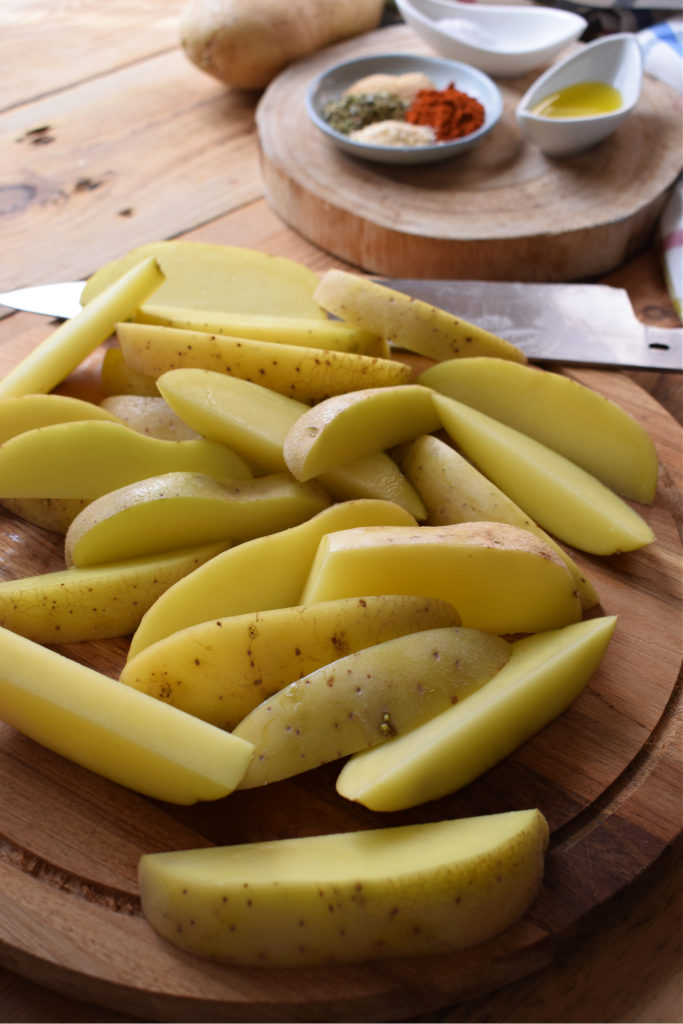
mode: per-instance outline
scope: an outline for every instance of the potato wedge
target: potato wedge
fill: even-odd
[[[527,359],[522,351],[510,343],[483,329],[434,306],[359,275],[338,269],[330,269],[323,276],[313,296],[323,309],[346,322],[383,336],[397,347],[426,356],[437,361],[466,356],[495,356],[524,363]]]
[[[301,524],[270,535],[243,542],[213,559],[166,591],[147,612],[130,643],[129,659],[148,646],[180,629],[213,619],[299,604],[302,590],[320,540],[327,532],[363,525],[417,525],[413,517],[399,505],[385,501],[360,499],[331,505]]]
[[[0,582],[0,625],[39,643],[46,644],[62,644],[127,636],[133,633],[145,612],[167,588],[228,547],[229,543],[196,546],[159,555],[80,569],[72,567],[34,576]]]
[[[0,446],[0,496],[5,497],[34,498],[97,498],[113,490],[150,477],[172,472],[197,473],[221,480],[249,480],[253,474],[243,459],[224,445],[202,439],[197,440],[169,441],[143,435],[120,422],[93,420],[54,424],[21,433]]]
[[[455,443],[478,468],[545,530],[564,543],[591,554],[608,555],[641,548],[655,540],[651,527],[640,515],[613,491],[575,463],[530,437],[454,399],[434,392],[434,401],[443,426]]]
[[[401,455],[400,463],[409,480],[414,484],[428,511],[428,524],[441,525],[472,521],[502,522],[522,528],[541,537],[563,560],[572,575],[584,612],[595,607],[599,600],[595,588],[569,554],[544,531],[521,509],[449,444],[434,435],[424,435],[408,445]]]
[[[496,676],[465,700],[407,734],[389,740],[383,745],[354,755],[342,769],[336,782],[339,794],[374,810],[386,812],[409,808],[456,791],[486,772],[564,711],[578,697],[601,662],[616,626],[616,617],[607,615],[514,641],[509,660]]]
[[[297,479],[304,481],[345,465],[361,457],[371,455],[438,428],[441,422],[432,401],[432,390],[408,384],[386,388],[370,388],[332,397],[312,407],[295,421],[285,437],[283,452],[288,469]]]
[[[0,719],[36,742],[79,765],[142,794],[173,803],[188,804],[221,798],[232,792],[245,770],[252,753],[251,745],[226,732],[138,692],[109,677],[0,626]]]
[[[256,383],[208,370],[186,368],[169,371],[158,378],[158,386],[168,403],[184,421],[208,439],[221,442],[241,454],[257,474],[287,471],[283,448],[288,431],[309,407],[303,403]],[[425,518],[426,511],[418,494],[394,461],[385,452],[379,452],[354,461],[346,466],[321,474],[319,481],[336,500],[366,498],[393,501],[403,506],[417,519]]]
[[[449,953],[486,941],[519,919],[532,903],[542,880],[549,825],[539,810],[522,810],[473,818],[193,850],[147,854],[140,859],[139,882],[143,911],[154,930],[177,947],[200,956],[261,968],[326,966],[391,957]]]
[[[192,309],[286,316],[302,316],[322,320],[327,318],[311,297],[320,278],[313,271],[296,261],[251,249],[179,239],[149,242],[137,247],[124,256],[106,264],[94,273],[86,283],[81,300],[87,306],[105,288],[115,282],[129,269],[146,259],[154,258],[166,278],[154,295],[154,304]]]
[[[28,430],[57,423],[96,419],[119,422],[119,418],[107,409],[90,402],[74,397],[52,393],[38,393],[0,399],[0,445]]]
[[[319,401],[329,396],[369,387],[382,387],[409,382],[413,373],[406,364],[393,360],[347,352],[326,350],[251,339],[244,339],[161,326],[128,322],[117,325],[117,337],[126,362],[134,371],[155,378],[169,370],[181,367],[194,367],[216,371],[261,384],[273,390],[303,402]]]
[[[384,742],[390,737],[403,735],[461,701],[484,685],[503,668],[510,656],[510,645],[502,638],[489,633],[450,626],[397,636],[342,657],[295,681],[262,702],[232,730],[253,745],[255,752],[239,788],[252,788],[287,778]]]
[[[223,728],[232,729],[261,702],[298,679],[353,652],[401,635],[442,626],[456,626],[461,622],[455,609],[446,602],[409,595],[381,595],[261,611],[211,620],[178,631],[129,658],[120,676],[120,681]]]
[[[390,354],[388,344],[384,338],[338,320],[300,317],[194,310],[159,306],[148,303],[132,317],[138,323],[154,324],[214,334],[339,351],[353,352],[366,355],[388,358]]]
[[[202,474],[178,472],[158,475],[109,492],[94,500],[72,521],[65,538],[65,562],[78,567],[101,565],[126,559],[149,556],[199,543],[240,542],[287,528],[305,521],[330,504],[329,496],[320,485],[298,483],[287,474],[274,474],[254,479],[221,482]]]
[[[130,316],[146,297],[157,289],[163,280],[163,275],[155,259],[150,256],[130,269],[106,289],[87,307],[70,319],[63,322],[0,380],[0,396],[16,396],[35,393],[47,393],[63,381],[80,363],[112,334],[116,323]]]
[[[448,526],[432,527],[375,526],[337,531],[322,537],[302,595],[301,603],[374,593],[417,593],[450,601],[460,613],[463,625],[499,634],[531,633],[568,624],[581,618],[581,606],[569,569],[548,544],[527,531],[506,524],[488,523],[465,523]]]
[[[418,379],[421,383],[476,409],[539,441],[577,464],[625,497],[644,503],[653,503],[658,478],[658,458],[652,439],[637,420],[612,401],[575,380],[537,367],[526,366],[499,359],[469,358],[444,362],[423,372]]]

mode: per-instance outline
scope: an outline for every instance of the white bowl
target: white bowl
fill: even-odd
[[[595,40],[570,57],[550,68],[534,82],[521,99],[516,110],[517,121],[523,136],[549,156],[560,157],[576,154],[591,148],[611,135],[633,110],[639,98],[642,82],[642,53],[636,37],[628,33],[619,33]],[[622,105],[616,111],[588,116],[564,118],[542,116],[531,112],[541,101],[556,91],[576,83],[599,81],[613,86],[621,93]]]
[[[524,74],[553,60],[567,45],[578,39],[587,26],[587,20],[573,12],[548,7],[495,5],[458,2],[454,0],[396,0],[397,7],[403,19],[417,35],[441,56],[466,62],[495,77],[510,77]],[[446,31],[447,22],[453,22],[453,31]]]
[[[313,80],[306,93],[306,109],[311,120],[322,133],[340,149],[354,156],[380,163],[399,164],[418,164],[436,162],[457,156],[473,148],[490,132],[501,116],[503,106],[500,90],[489,77],[477,69],[461,63],[443,59],[396,53],[353,59],[330,67]],[[408,146],[404,147],[373,145],[353,140],[348,136],[333,129],[323,116],[323,110],[327,103],[340,97],[348,87],[365,76],[377,73],[400,75],[410,72],[419,72],[428,76],[437,89],[444,89],[453,81],[457,89],[478,100],[484,106],[485,118],[482,126],[470,134],[454,140],[422,146]]]

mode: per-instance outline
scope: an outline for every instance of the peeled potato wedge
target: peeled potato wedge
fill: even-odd
[[[154,305],[253,314],[272,314],[284,316],[303,316],[321,320],[326,317],[312,297],[319,279],[318,275],[297,261],[246,248],[183,240],[152,241],[135,248],[125,255],[106,264],[95,272],[86,283],[81,298],[83,304],[88,305],[105,289],[138,263],[151,258],[158,264],[166,279],[153,295]]]
[[[538,536],[507,524],[475,522],[434,527],[373,526],[337,531],[322,537],[301,598],[302,603],[373,593],[414,593],[449,600],[459,611],[463,625],[498,634],[530,633],[562,626],[581,618],[581,606],[572,577],[563,560]]]
[[[13,632],[0,627],[0,719],[47,748],[92,771],[140,793],[173,803],[186,804],[222,798],[232,792],[244,773],[253,749],[246,741],[129,688],[115,680]]]
[[[451,438],[475,465],[542,528],[559,540],[582,551],[597,555],[607,555],[640,549],[655,540],[652,529],[639,513],[597,478],[553,449],[477,410],[445,395],[434,393],[434,401],[443,426]]]
[[[577,464],[625,497],[649,504],[654,500],[658,476],[658,458],[652,439],[640,423],[617,404],[575,380],[537,367],[525,366],[501,359],[467,358],[444,362],[429,368],[419,376],[420,383],[474,408],[539,441]]]
[[[300,604],[301,593],[320,540],[326,533],[355,526],[384,524],[417,525],[413,517],[402,507],[392,502],[369,499],[360,499],[331,505],[299,525],[237,545],[193,572],[163,594],[144,616],[131,641],[129,658],[153,643],[183,628],[212,619]]]

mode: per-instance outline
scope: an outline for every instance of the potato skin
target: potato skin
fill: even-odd
[[[279,0],[190,0],[182,15],[180,25],[180,43],[187,57],[202,70],[230,86],[251,90],[262,89],[288,64],[327,45],[374,29],[380,24],[385,0],[289,0],[286,4]]]

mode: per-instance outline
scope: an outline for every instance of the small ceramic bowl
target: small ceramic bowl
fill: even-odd
[[[516,110],[517,122],[524,137],[550,157],[570,156],[591,148],[611,135],[633,110],[639,98],[642,82],[642,57],[639,44],[635,36],[628,33],[619,33],[598,39],[586,45],[578,52],[550,68],[534,82],[521,99]],[[611,112],[575,117],[550,117],[532,113],[539,103],[559,90],[581,82],[600,82],[614,87],[621,95],[621,105]]]
[[[579,38],[587,26],[587,21],[577,13],[548,7],[465,3],[454,0],[396,0],[397,7],[403,19],[423,41],[441,56],[466,62],[495,77],[510,77],[524,74],[549,63],[568,45]]]
[[[394,164],[419,164],[436,162],[461,155],[480,143],[499,120],[503,107],[500,90],[489,77],[477,69],[461,63],[443,59],[398,53],[372,56],[350,60],[329,68],[312,81],[306,93],[306,109],[313,124],[336,146],[351,155],[375,162]],[[457,89],[478,100],[484,106],[485,118],[482,126],[470,134],[454,140],[419,146],[402,146],[372,145],[355,140],[333,129],[323,116],[323,111],[328,102],[340,98],[348,87],[368,75],[377,74],[400,75],[416,71],[429,77],[437,89],[443,89],[454,82]]]

